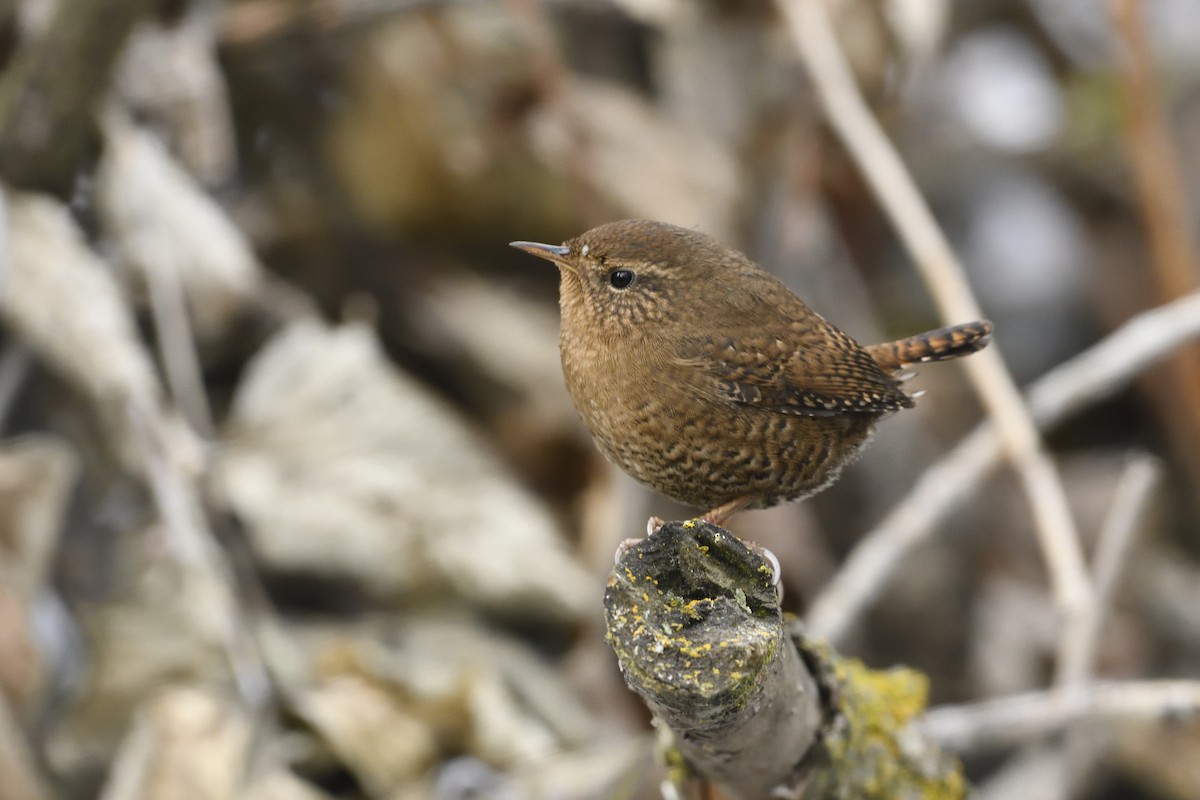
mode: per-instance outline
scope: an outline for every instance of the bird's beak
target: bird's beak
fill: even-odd
[[[565,260],[570,251],[568,247],[525,241],[510,242],[510,246],[536,256],[550,261],[561,267],[574,271],[574,267]]]

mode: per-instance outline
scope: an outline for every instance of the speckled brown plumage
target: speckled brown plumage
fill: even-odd
[[[560,266],[561,356],[567,387],[585,424],[605,456],[641,482],[683,503],[706,509],[714,522],[740,507],[764,507],[809,495],[829,484],[867,441],[876,420],[889,412],[914,405],[895,373],[907,364],[959,357],[984,347],[992,329],[988,322],[968,323],[866,348],[816,314],[774,277],[740,253],[698,232],[658,222],[631,220],[602,225],[558,247],[527,242],[512,244]]]

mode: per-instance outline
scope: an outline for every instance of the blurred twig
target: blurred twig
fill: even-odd
[[[1098,536],[1092,571],[1094,598],[1089,614],[1078,622],[1081,630],[1069,639],[1081,650],[1071,660],[1081,665],[1079,676],[1080,682],[1089,682],[1093,678],[1101,631],[1109,615],[1115,593],[1130,549],[1145,517],[1146,506],[1161,478],[1162,470],[1156,458],[1140,453],[1129,460],[1118,481],[1110,508]],[[1089,772],[1100,752],[1086,725],[1077,723],[1069,725],[1061,747],[1064,758],[1062,776],[1064,783],[1061,789],[1064,796],[1073,797],[1079,793],[1081,779]]]
[[[1129,461],[1116,487],[1111,506],[1098,538],[1093,568],[1093,581],[1095,600],[1091,614],[1084,623],[1085,631],[1077,638],[1083,650],[1078,657],[1087,667],[1089,677],[1095,657],[1100,632],[1108,614],[1129,551],[1145,515],[1146,506],[1161,477],[1161,468],[1157,460],[1148,455],[1137,455]]]
[[[948,456],[928,469],[918,480],[911,493],[855,548],[848,560],[811,609],[807,620],[814,634],[836,640],[844,636],[857,616],[880,594],[905,555],[934,534],[937,524],[956,508],[965,503],[1003,456],[1002,438],[994,423],[984,423],[967,436]],[[1043,428],[1051,427],[1081,408],[1113,394],[1147,366],[1187,340],[1200,336],[1200,292],[1137,316],[1094,347],[1052,371],[1030,387],[1028,402],[1036,422]]]
[[[955,321],[983,318],[962,268],[903,163],[867,107],[839,45],[822,2],[818,0],[781,0],[781,7],[833,127],[858,165],[909,251],[945,319]],[[1051,574],[1056,600],[1070,631],[1074,620],[1087,614],[1091,592],[1076,529],[1059,476],[1042,447],[1035,425],[995,345],[965,362],[968,374],[1003,438],[1003,443],[1031,504],[1043,553]],[[1074,650],[1065,644],[1058,665],[1061,679],[1069,679],[1079,668],[1065,657]]]
[[[132,401],[126,406],[131,428],[135,435],[146,480],[173,554],[187,565],[212,578],[220,593],[215,599],[221,606],[215,613],[219,635],[242,698],[249,709],[260,709],[269,701],[272,688],[271,679],[262,655],[252,622],[248,622],[239,610],[238,596],[233,569],[215,541],[204,511],[194,471],[188,467],[190,431],[172,430],[163,414]]]
[[[1200,264],[1193,243],[1194,231],[1181,178],[1181,170],[1167,124],[1162,93],[1155,73],[1140,0],[1111,0],[1111,11],[1118,43],[1117,74],[1124,114],[1123,119],[1128,152],[1150,251],[1150,264],[1159,303],[1186,295],[1200,287]],[[1189,470],[1193,486],[1200,486],[1200,344],[1178,350],[1170,359],[1155,392],[1163,423],[1170,431],[1175,450]]]
[[[47,30],[32,40],[22,42],[0,80],[0,174],[14,186],[64,192],[71,187],[95,130],[92,117],[96,103],[108,85],[110,72],[133,26],[151,4],[151,0],[91,0],[87,2],[59,2]]]
[[[4,197],[11,224],[9,269],[0,298],[0,315],[9,329],[40,361],[74,387],[103,424],[103,431],[115,459],[130,475],[147,482],[173,557],[208,576],[218,591],[214,622],[249,707],[262,705],[267,678],[239,604],[232,573],[212,537],[200,498],[199,481],[205,453],[197,438],[164,409],[160,381],[136,329],[128,299],[118,289],[109,266],[89,247],[63,203],[44,196],[10,192]]]
[[[1085,720],[1093,722],[1127,719],[1168,721],[1200,714],[1200,681],[1098,682],[1087,687],[1068,687],[1028,693],[962,706],[945,706],[929,711],[919,724],[925,734],[941,745],[959,753],[975,752],[1018,745],[1032,739],[1057,732],[1073,722]]]
[[[215,433],[203,380],[202,372],[190,321],[184,288],[177,272],[173,269],[144,270],[150,307],[157,335],[156,342],[168,386],[173,398],[195,432],[206,439],[211,439]]]

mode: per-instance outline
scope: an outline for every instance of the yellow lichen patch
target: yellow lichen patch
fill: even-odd
[[[854,687],[853,700],[864,721],[872,727],[894,730],[906,724],[924,711],[927,702],[928,680],[921,672],[903,668],[881,671],[870,670],[857,659],[844,659],[838,663],[835,675],[843,684]]]
[[[681,655],[693,659],[698,659],[703,658],[712,651],[712,643],[695,644],[682,637],[674,641],[676,648]]]
[[[806,797],[818,798],[835,797],[848,786],[853,786],[861,800],[882,800],[901,796],[932,800],[961,800],[966,794],[966,784],[957,761],[931,750],[932,757],[914,759],[898,744],[902,730],[925,710],[929,680],[919,672],[901,668],[885,671],[870,670],[858,660],[841,658],[828,647],[812,647],[828,670],[833,683],[839,718],[830,728],[822,744],[830,756],[830,770],[815,775]]]
[[[682,526],[686,529],[694,529],[697,524],[697,520],[693,519],[682,522]]]

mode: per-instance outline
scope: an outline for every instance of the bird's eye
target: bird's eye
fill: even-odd
[[[627,288],[633,284],[637,274],[631,270],[625,269],[618,269],[611,272],[609,276],[609,281],[612,286],[617,289],[623,289]]]

